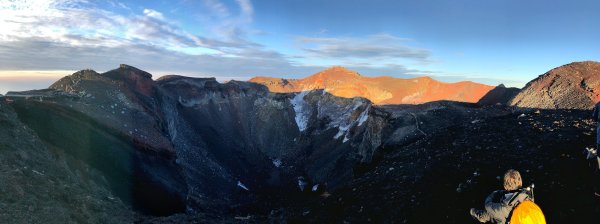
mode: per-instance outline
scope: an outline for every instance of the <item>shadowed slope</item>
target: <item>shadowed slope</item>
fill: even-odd
[[[501,84],[490,91],[477,102],[478,105],[497,105],[495,104],[504,105],[508,105],[513,98],[520,92],[520,89],[516,88],[508,88],[506,87],[502,84]]]

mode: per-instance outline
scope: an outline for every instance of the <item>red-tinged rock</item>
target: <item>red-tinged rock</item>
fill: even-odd
[[[322,71],[302,79],[286,79],[267,77],[256,77],[249,80],[252,82],[262,84],[268,87],[271,92],[298,92],[307,90],[322,89],[336,96],[348,98],[357,97],[361,97],[366,98],[376,104],[382,105],[389,104],[420,104],[428,102],[444,100],[474,103],[478,101],[495,87],[492,86],[466,81],[454,83],[448,83],[437,81],[429,77],[422,77],[407,79],[396,78],[388,76],[370,77],[361,76],[359,73],[339,66],[335,66]]]
[[[517,96],[511,101],[511,105],[524,108],[557,109],[591,109],[596,102],[600,101],[600,62],[586,61],[584,62],[576,62],[561,66],[551,70],[541,75],[527,84]]]

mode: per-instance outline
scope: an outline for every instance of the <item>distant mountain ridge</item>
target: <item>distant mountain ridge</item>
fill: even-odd
[[[249,80],[251,82],[262,84],[268,87],[271,92],[298,92],[308,90],[323,89],[336,96],[349,98],[356,97],[364,97],[376,104],[382,105],[389,104],[418,104],[443,100],[474,103],[478,102],[479,100],[495,87],[483,84],[467,81],[452,83],[441,82],[428,77],[422,77],[407,79],[396,78],[388,76],[370,77],[362,76],[357,72],[338,66],[334,66],[302,79],[288,79],[268,77],[255,77]]]

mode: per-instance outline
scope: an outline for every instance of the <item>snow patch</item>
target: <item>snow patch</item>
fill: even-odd
[[[332,120],[329,127],[338,127],[338,131],[334,138],[334,139],[338,139],[344,135],[343,142],[344,143],[350,140],[348,131],[355,126],[360,126],[368,120],[368,113],[371,106],[369,105],[361,112],[357,119],[353,120],[352,117],[353,112],[354,112],[363,105],[364,102],[360,101],[356,101],[353,106],[347,106],[342,114],[339,114],[335,116],[331,116]]]
[[[315,184],[312,188],[312,191],[315,192],[318,190],[319,184]]]
[[[360,115],[358,119],[358,126],[361,126],[368,118],[368,113],[370,109],[370,104]]]
[[[297,94],[290,100],[290,102],[293,106],[296,116],[295,115],[295,120],[299,129],[299,131],[303,131],[307,129],[310,113],[310,106],[305,100],[304,102],[304,97],[309,93],[308,91],[304,91]]]
[[[279,159],[273,159],[272,163],[273,163],[274,166],[278,168],[282,165],[282,161]]]
[[[242,181],[238,181],[237,184],[237,186],[247,191],[249,191],[249,189],[242,183],[240,182]]]
[[[350,124],[346,125],[342,125],[338,126],[338,132],[334,137],[335,139],[339,139],[341,136],[345,135],[349,128]]]
[[[349,139],[347,134],[343,137],[345,138],[341,141],[344,143],[348,141]]]
[[[307,184],[305,181],[304,177],[301,176],[297,178],[298,180],[298,185],[300,189],[300,191],[304,191],[305,188]]]

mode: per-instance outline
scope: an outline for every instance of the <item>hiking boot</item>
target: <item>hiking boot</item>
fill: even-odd
[[[475,219],[482,223],[484,223],[490,221],[490,216],[483,210],[472,208],[471,207],[470,212],[471,216]]]

